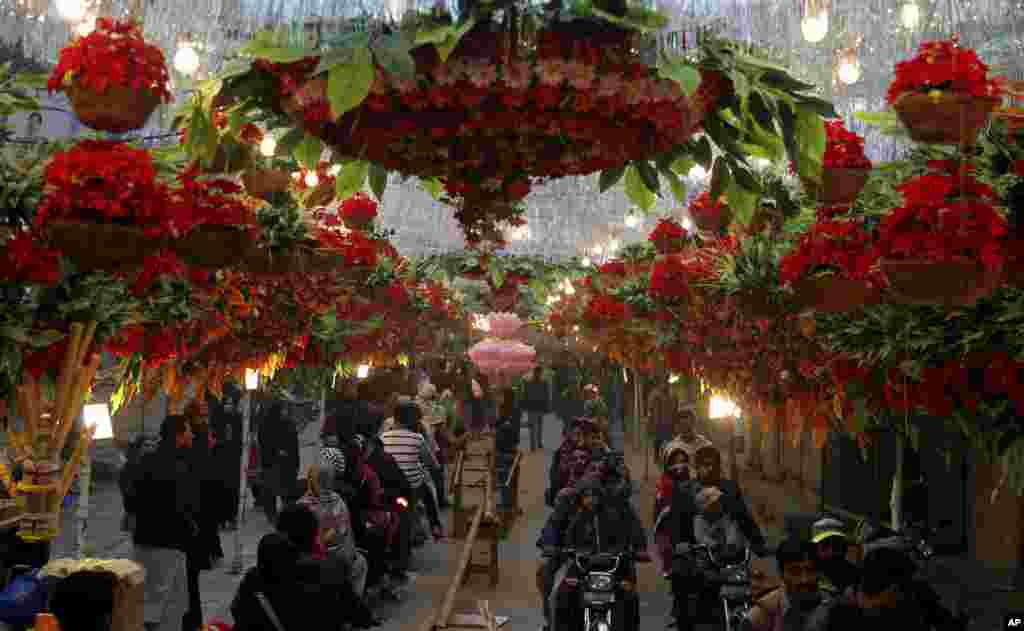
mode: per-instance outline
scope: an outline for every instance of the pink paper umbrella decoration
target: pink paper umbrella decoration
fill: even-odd
[[[498,338],[511,339],[522,329],[523,323],[517,314],[505,312],[491,313],[487,318],[491,335]]]
[[[473,346],[468,353],[471,359],[478,368],[486,374],[505,375],[511,376],[526,373],[534,367],[536,352],[534,348],[520,342],[507,340],[499,340],[489,338]]]

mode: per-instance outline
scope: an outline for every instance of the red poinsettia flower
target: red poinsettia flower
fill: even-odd
[[[17,235],[6,243],[4,248],[0,250],[0,279],[18,282],[36,283],[51,286],[60,282],[62,275],[60,263],[61,253],[57,250],[42,247],[37,236],[29,231],[19,231]]]
[[[378,203],[363,193],[357,193],[342,203],[340,207],[339,214],[341,218],[347,225],[354,226],[363,226],[372,222],[378,216]]]
[[[179,187],[170,190],[168,197],[167,222],[173,234],[183,234],[200,225],[239,226],[255,226],[256,222],[255,213],[243,202],[241,186],[227,179],[211,177],[204,177],[197,163],[193,163],[178,176]]]
[[[904,94],[910,92],[928,92],[934,90],[949,91],[979,97],[999,97],[1005,92],[1001,80],[988,77],[988,66],[982,62],[974,50],[961,47],[956,39],[951,40],[929,41],[921,43],[916,57],[896,64],[894,81],[889,86],[887,98],[890,104],[894,103]]]
[[[871,163],[867,158],[864,152],[864,139],[856,133],[847,130],[842,120],[832,120],[825,123],[826,127],[827,141],[824,157],[824,168],[843,168],[864,169],[871,168]]]
[[[904,183],[899,188],[905,199],[904,205],[894,209],[882,219],[879,229],[878,251],[883,256],[898,259],[908,258],[935,261],[979,260],[987,269],[999,269],[1005,258],[1003,239],[1008,230],[1007,220],[992,205],[995,194],[991,188],[968,175],[930,173]]]
[[[591,300],[587,307],[585,318],[594,325],[603,325],[616,323],[620,323],[632,317],[632,311],[627,304],[613,297],[605,295],[598,295]]]
[[[662,218],[658,223],[654,230],[649,235],[648,240],[658,248],[659,252],[668,253],[680,249],[688,236],[688,232],[678,223],[673,218]]]
[[[143,269],[136,278],[132,291],[137,296],[143,295],[158,278],[180,278],[187,277],[187,266],[171,251],[162,251],[146,257]]]
[[[652,271],[648,293],[654,299],[669,302],[676,302],[687,298],[689,294],[689,270],[679,257],[670,256],[656,262]]]
[[[876,265],[878,258],[878,251],[872,245],[871,236],[859,222],[837,220],[817,222],[808,233],[802,236],[798,247],[780,261],[780,280],[784,285],[788,285],[823,267],[833,268],[848,278],[878,281]]]
[[[22,359],[23,369],[27,372],[38,382],[44,374],[56,374],[62,365],[70,343],[70,336],[67,336],[43,349],[32,351],[26,351]]]
[[[704,192],[692,201],[689,207],[690,215],[697,221],[705,219],[712,221],[718,221],[721,217],[726,207],[725,201],[721,198],[712,200],[709,192]]]
[[[107,341],[104,350],[118,357],[127,357],[144,351],[147,331],[142,325],[130,325],[119,329],[116,334]]]
[[[97,18],[94,31],[86,35],[75,39],[60,51],[58,63],[49,77],[48,88],[52,92],[61,90],[74,83],[102,94],[114,86],[149,91],[160,97],[163,102],[169,102],[173,99],[169,87],[169,76],[164,55],[161,49],[144,41],[141,27],[134,22],[117,20],[109,18]]]
[[[625,262],[618,259],[614,259],[599,266],[598,271],[602,274],[613,276],[625,276],[627,273],[627,267]]]

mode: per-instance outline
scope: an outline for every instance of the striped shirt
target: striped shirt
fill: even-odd
[[[418,433],[404,429],[394,429],[382,433],[380,437],[386,453],[393,457],[405,475],[411,487],[415,489],[420,487],[426,479],[426,467],[436,462],[424,438]]]
[[[341,449],[334,447],[321,447],[319,455],[319,464],[321,468],[331,467],[335,482],[343,478],[346,468],[346,459],[344,453]]]

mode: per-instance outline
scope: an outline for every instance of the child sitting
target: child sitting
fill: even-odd
[[[746,538],[732,517],[724,512],[721,505],[722,492],[716,487],[705,487],[696,493],[695,502],[698,512],[694,519],[694,538],[697,544],[709,546],[716,555],[732,558],[738,555],[746,548],[748,543]]]

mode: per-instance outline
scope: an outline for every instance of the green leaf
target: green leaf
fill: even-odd
[[[712,165],[713,153],[711,142],[707,135],[703,135],[694,145],[693,150],[694,159],[702,166],[706,169],[710,169]]]
[[[656,200],[654,193],[645,185],[637,169],[634,165],[630,165],[626,170],[625,175],[625,188],[627,196],[635,205],[645,211],[649,211],[654,208]]]
[[[320,139],[310,134],[306,134],[302,141],[296,147],[294,151],[295,158],[301,166],[307,169],[316,169],[319,165],[321,156],[323,152],[323,144]]]
[[[660,184],[657,171],[648,161],[640,160],[634,163],[641,178],[645,186],[656,196],[660,194]]]
[[[685,204],[687,199],[687,190],[686,185],[682,179],[671,169],[661,171],[668,182],[673,195],[679,204]]]
[[[797,80],[784,71],[768,70],[761,77],[762,83],[788,93],[805,92],[814,90],[816,86]]]
[[[368,49],[358,48],[353,51],[353,58],[351,63],[334,65],[328,72],[327,95],[334,115],[339,117],[363,103],[369,94],[375,73],[372,55]]]
[[[755,121],[765,132],[775,132],[774,115],[770,100],[765,94],[758,90],[752,90],[748,102],[748,110]]]
[[[670,167],[671,171],[681,177],[687,177],[690,171],[696,166],[696,161],[692,158],[686,157],[684,158],[679,158],[672,163]]]
[[[797,171],[801,176],[816,182],[820,182],[824,154],[827,142],[824,119],[812,111],[800,109],[797,113],[796,124],[796,141],[798,150],[800,154],[800,162],[797,167]]]
[[[662,78],[676,82],[686,97],[690,96],[698,90],[701,80],[701,76],[699,70],[684,59],[667,53],[661,53],[658,68],[658,75]]]
[[[340,64],[350,64],[353,60],[355,51],[359,49],[367,49],[370,45],[370,34],[365,32],[355,32],[348,35],[331,44],[329,51],[323,54],[317,67],[313,74],[318,75],[325,72]]]
[[[12,83],[16,86],[21,88],[42,90],[47,89],[48,83],[48,75],[40,73],[19,73],[14,75]]]
[[[417,32],[415,39],[415,45],[433,44],[437,50],[440,60],[445,63],[463,36],[475,26],[477,21],[475,17],[471,18],[461,25],[448,25],[434,26]]]
[[[710,198],[717,199],[730,187],[732,180],[728,164],[722,159],[717,159],[714,164],[711,175]]]
[[[744,226],[749,224],[753,218],[755,210],[760,200],[760,194],[741,185],[737,180],[733,180],[726,193],[729,206],[733,213],[734,220]],[[733,169],[733,175],[739,174],[743,169]]]
[[[765,71],[772,71],[782,73],[788,73],[788,69],[782,66],[765,59],[742,52],[735,52],[735,60],[742,65],[746,65],[756,70]]]
[[[444,192],[443,184],[436,178],[426,178],[420,180],[421,187],[436,200],[440,200]]]
[[[906,137],[907,133],[898,116],[894,111],[886,111],[884,112],[857,112],[853,115],[856,119],[868,125],[878,128],[884,134],[892,136],[899,136]]]
[[[306,135],[305,131],[300,127],[294,127],[289,129],[285,135],[278,139],[276,153],[278,155],[287,155],[293,153],[296,147],[305,139]]]
[[[833,104],[817,97],[809,96],[800,96],[796,102],[799,107],[810,110],[827,119],[837,118],[838,116]]]
[[[238,51],[240,55],[267,60],[276,63],[289,63],[301,60],[307,57],[316,56],[316,52],[302,47],[276,45],[256,38],[245,45]]]
[[[599,178],[599,189],[602,194],[616,185],[623,177],[626,171],[626,166],[611,168],[601,171]]]
[[[590,9],[594,15],[620,27],[645,33],[654,33],[665,28],[669,22],[668,17],[654,11],[637,8],[631,8],[627,16],[619,17],[605,11],[591,4]]]
[[[371,190],[379,201],[383,201],[383,196],[387,185],[388,175],[387,169],[375,163],[371,163],[369,167],[369,182]]]
[[[358,192],[362,191],[368,175],[370,166],[366,161],[353,161],[343,166],[336,179],[336,194],[339,199],[346,199]]]
[[[400,32],[383,36],[376,40],[371,48],[377,64],[388,73],[410,82],[415,81],[416,77],[416,71],[415,62],[410,53],[410,44]]]

